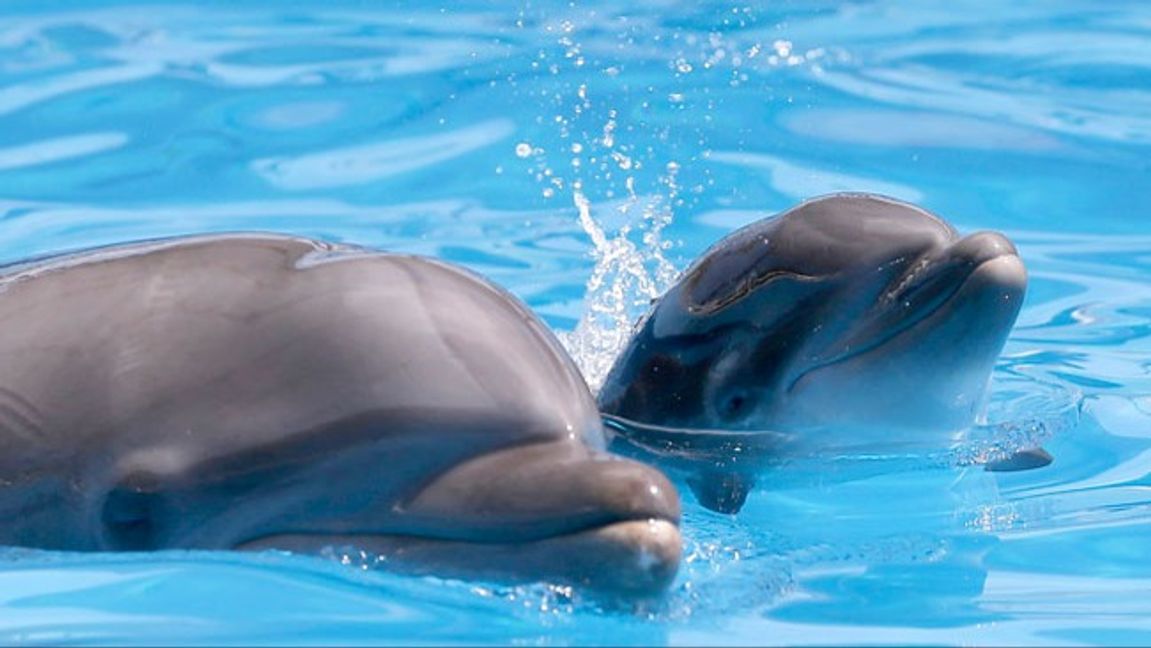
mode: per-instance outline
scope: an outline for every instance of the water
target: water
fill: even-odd
[[[276,230],[438,256],[476,269],[513,290],[566,337],[594,383],[628,323],[686,262],[727,231],[816,194],[845,189],[877,191],[915,201],[954,220],[963,229],[1000,228],[1015,239],[1033,277],[1027,303],[996,372],[991,417],[1008,445],[1039,436],[1057,460],[1041,471],[992,475],[951,461],[852,482],[812,479],[754,494],[740,517],[721,516],[685,503],[685,567],[665,602],[634,612],[607,609],[563,587],[519,587],[405,578],[370,569],[371,557],[312,558],[214,553],[95,556],[9,551],[0,559],[0,641],[7,643],[522,643],[768,643],[1151,644],[1151,223],[1151,11],[1143,2],[776,2],[758,6],[721,2],[452,3],[451,8],[354,2],[108,3],[7,1],[0,9],[0,261],[145,237],[223,230]]]

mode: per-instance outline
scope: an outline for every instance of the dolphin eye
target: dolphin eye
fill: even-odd
[[[118,485],[109,492],[105,499],[101,516],[108,544],[116,550],[146,550],[155,548],[155,518],[158,513],[160,494],[151,489],[143,487],[136,483],[140,479],[134,478]]]
[[[751,409],[751,400],[749,395],[746,391],[738,390],[727,394],[719,405],[718,412],[721,418],[726,421],[735,421],[746,417]]]

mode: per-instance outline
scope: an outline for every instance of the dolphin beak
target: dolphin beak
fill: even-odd
[[[983,328],[1002,330],[1003,338],[1018,312],[1027,283],[1026,271],[1014,245],[1005,237],[997,232],[984,231],[971,234],[940,250],[926,254],[901,277],[897,278],[885,294],[881,295],[872,311],[864,316],[853,334],[833,345],[792,381],[789,389],[795,389],[804,377],[821,369],[871,352],[928,322],[938,323],[949,316],[963,320],[957,325],[967,329],[976,321]],[[989,343],[997,352],[1002,343],[1000,339]]]
[[[682,540],[679,529],[680,503],[676,489],[661,472],[644,464],[566,441],[553,441],[506,448],[470,459],[441,474],[392,511],[392,521],[381,528],[332,532],[279,534],[245,542],[240,548],[252,550],[269,549],[314,552],[329,548],[346,548],[370,553],[391,571],[419,575],[512,582],[557,582],[577,585],[598,596],[625,601],[655,597],[668,588],[677,573],[682,553]]]
[[[1004,298],[1012,298],[1018,300],[1026,290],[1027,274],[1022,261],[1016,253],[1013,245],[1001,236],[995,235],[997,240],[991,241],[988,245],[983,247],[972,263],[973,268],[961,288],[966,291],[988,291],[998,293]],[[1002,251],[1004,253],[992,255],[988,254],[989,250]],[[1007,244],[1002,247],[1000,241]]]
[[[961,289],[975,287],[966,284],[987,264],[1005,269],[1005,273],[992,273],[975,282],[991,290],[996,286],[985,281],[998,279],[1002,281],[1004,289],[1024,288],[1027,279],[1016,249],[1007,238],[996,232],[984,231],[969,235],[936,253],[927,256],[884,298],[893,311],[906,321],[916,321],[930,316],[934,310],[951,300]]]
[[[953,257],[958,258],[974,266],[993,259],[1004,256],[1018,256],[1018,252],[1011,241],[998,232],[982,231],[968,235],[948,248],[949,254]]]
[[[677,572],[682,551],[679,498],[676,489],[661,472],[649,466],[565,441],[513,447],[469,460],[434,480],[403,508],[404,517],[419,527],[418,536],[439,539],[406,544],[402,553],[411,563],[442,568],[432,573],[449,573],[502,580],[557,580],[628,597],[656,595],[668,587]],[[456,552],[443,550],[455,544]]]
[[[981,314],[982,325],[1002,327],[1004,336],[1018,314],[1027,285],[1027,273],[1014,245],[1004,236],[995,232],[978,232],[962,239],[948,249],[951,260],[949,265],[958,265],[961,280],[948,300],[968,304],[966,309],[973,314]]]
[[[468,460],[437,477],[402,507],[405,517],[416,523],[433,527],[436,534],[447,533],[459,539],[483,542],[537,540],[617,522],[656,519],[679,524],[680,506],[676,490],[662,473],[650,466],[567,442],[548,442],[513,447]]]
[[[837,355],[801,374],[790,387],[795,402],[819,403],[834,402],[842,409],[822,411],[810,406],[803,415],[824,425],[852,423],[893,448],[897,441],[902,450],[918,445],[937,446],[954,443],[953,433],[970,425],[982,404],[989,377],[1021,307],[1028,282],[1025,269],[1013,246],[999,234],[979,233],[936,252],[894,286],[895,298],[876,307],[876,315],[861,327],[861,332],[836,348]],[[894,435],[892,429],[916,430],[914,435]],[[839,410],[851,414],[839,417]]]

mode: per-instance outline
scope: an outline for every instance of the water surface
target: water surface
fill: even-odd
[[[93,556],[10,551],[0,561],[0,641],[7,643],[470,643],[757,644],[770,643],[1151,644],[1151,264],[1151,11],[1143,2],[776,2],[761,6],[722,2],[563,2],[483,3],[237,2],[227,3],[13,2],[0,6],[0,261],[156,236],[213,231],[274,230],[432,255],[466,265],[509,287],[568,338],[592,380],[602,372],[627,323],[687,262],[724,233],[819,193],[873,190],[919,203],[970,230],[995,227],[1013,236],[1031,272],[1032,290],[994,378],[992,418],[1041,437],[1057,461],[1046,470],[994,475],[948,463],[856,481],[809,481],[756,492],[738,518],[712,514],[685,497],[686,565],[665,602],[634,613],[608,610],[561,586],[508,587],[392,576],[371,568],[371,557],[310,558],[219,553]]]

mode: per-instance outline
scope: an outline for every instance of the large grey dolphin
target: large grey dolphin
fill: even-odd
[[[754,223],[726,236],[701,256],[652,308],[612,368],[598,397],[601,410],[619,431],[617,441],[620,449],[689,463],[697,473],[689,479],[702,504],[720,510],[738,510],[763,463],[798,456],[897,453],[949,447],[979,413],[993,365],[1018,314],[1026,287],[1026,271],[1012,244],[999,233],[981,232],[962,237],[941,218],[905,202],[867,194],[838,194],[811,200],[778,216]],[[1006,469],[1048,460],[1037,451],[996,467]]]
[[[547,328],[516,298],[471,273],[434,260],[325,245],[305,239],[268,235],[223,235],[159,241],[92,251],[9,267],[0,279],[0,536],[0,543],[63,550],[146,550],[164,548],[275,548],[310,551],[337,544],[380,552],[395,569],[452,576],[563,580],[630,595],[658,592],[677,571],[681,548],[678,495],[663,475],[651,467],[607,454],[600,417],[584,380]]]

